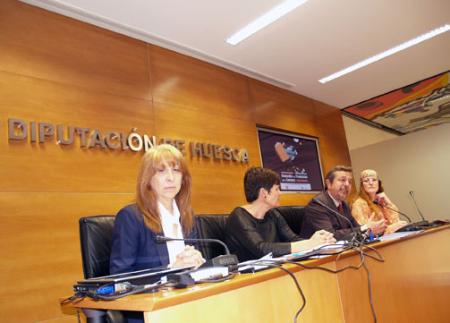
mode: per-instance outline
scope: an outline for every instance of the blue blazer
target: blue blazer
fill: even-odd
[[[156,235],[163,235],[163,233],[156,233],[152,231],[145,225],[143,216],[136,204],[126,206],[120,210],[116,217],[113,233],[110,261],[110,274],[114,274],[140,270],[158,267],[166,267],[169,263],[169,257],[166,243],[156,243],[155,240]],[[197,234],[194,223],[192,230],[187,238],[196,238]]]

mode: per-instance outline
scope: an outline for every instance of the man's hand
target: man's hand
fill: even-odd
[[[386,230],[387,226],[386,221],[383,219],[376,221],[374,219],[375,215],[376,214],[372,213],[368,220],[367,225],[368,230],[370,230],[376,235],[381,235]]]

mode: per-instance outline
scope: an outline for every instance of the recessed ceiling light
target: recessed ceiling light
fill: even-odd
[[[383,59],[389,56],[408,48],[439,35],[446,32],[450,30],[450,25],[448,24],[442,26],[424,34],[389,49],[350,66],[330,75],[323,78],[318,81],[323,84],[359,69],[373,63]]]
[[[232,45],[235,45],[259,31],[277,20],[308,1],[309,0],[288,0],[283,2],[247,25],[235,33],[226,40],[226,42]]]

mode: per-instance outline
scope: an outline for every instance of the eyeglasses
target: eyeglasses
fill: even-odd
[[[362,180],[362,182],[367,183],[373,182],[377,182],[378,180],[377,178],[369,177],[365,178]]]

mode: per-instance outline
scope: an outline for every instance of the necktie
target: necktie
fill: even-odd
[[[340,224],[341,228],[347,228],[348,226],[347,221],[342,220],[344,219],[339,218],[338,221]],[[345,217],[343,205],[343,203],[341,202],[338,207],[338,211],[341,215]]]

